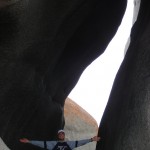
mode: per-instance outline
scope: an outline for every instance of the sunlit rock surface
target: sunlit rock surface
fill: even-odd
[[[73,101],[71,99],[67,98],[65,104],[64,110],[65,122],[66,123],[65,126],[66,138],[69,140],[74,140],[87,139],[92,137],[96,135],[97,135],[98,131],[98,126],[96,121],[90,114],[77,104]],[[78,148],[80,150],[94,150],[96,146],[96,142],[91,142],[86,145]]]
[[[53,0],[20,0],[4,1],[0,1],[0,25],[0,136],[11,150],[36,150],[37,148],[30,145],[19,143],[19,138],[25,137],[30,139],[43,140],[50,140],[55,139],[57,130],[64,127],[64,103],[66,98],[77,82],[81,74],[88,65],[95,59],[102,54],[110,41],[116,32],[121,22],[126,6],[126,0],[75,0],[68,1],[64,0],[59,1]]]
[[[7,146],[0,137],[0,150],[10,150]]]

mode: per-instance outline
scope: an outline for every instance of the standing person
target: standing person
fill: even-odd
[[[59,141],[32,141],[31,139],[31,141],[25,138],[21,139],[20,138],[20,142],[25,143],[29,143],[40,147],[43,148],[50,150],[72,150],[77,147],[84,145],[90,142],[97,141],[101,140],[100,139],[100,137],[96,136],[92,137],[91,139],[87,139],[75,141],[65,141],[65,134],[64,130],[59,130],[57,134],[58,140]]]

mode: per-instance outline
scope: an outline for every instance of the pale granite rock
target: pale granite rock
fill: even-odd
[[[1,138],[0,139],[0,150],[10,150],[5,144]]]
[[[65,121],[66,122],[65,125],[66,139],[71,140],[78,140],[83,139],[90,138],[96,135],[97,135],[98,127],[96,120],[87,112],[77,104],[71,100],[72,99],[67,98],[64,109]],[[91,142],[81,147],[76,148],[79,150],[94,150],[96,146],[96,142]]]

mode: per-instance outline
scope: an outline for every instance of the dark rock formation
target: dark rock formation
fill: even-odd
[[[40,140],[47,139],[51,140],[56,138],[55,135],[58,128],[64,127],[64,115],[63,110],[65,99],[75,85],[84,69],[96,58],[103,52],[114,35],[121,22],[126,6],[126,0],[85,0],[73,0],[69,1],[63,0],[11,0],[7,2],[4,0],[0,2],[0,74],[0,136],[9,147],[12,150],[28,150],[39,149],[32,146],[19,143],[18,139],[22,137],[26,137],[30,139],[35,139]],[[149,5],[144,4],[147,9],[141,13],[141,16],[146,13],[143,20],[137,26],[133,32],[134,37],[142,35],[147,23],[148,13],[147,13]],[[130,51],[131,54],[138,55],[137,53],[133,53],[133,47]],[[140,26],[141,24],[141,32],[136,32]],[[129,56],[128,63],[132,62]],[[132,65],[126,70],[130,71]],[[143,3],[148,2],[149,1],[144,0]]]
[[[105,111],[100,125],[101,131],[101,135],[103,139],[101,143],[97,145],[97,150],[136,150],[149,150],[150,148],[150,88],[150,2],[147,0],[142,0],[138,17],[133,27],[131,35],[131,42],[127,52],[124,60],[122,64],[115,80],[109,100],[108,104]]]
[[[65,102],[64,112],[65,120],[65,127],[64,127],[66,134],[66,138],[69,140],[74,140],[90,138],[96,135],[97,135],[98,131],[98,126],[96,121],[93,117],[77,104],[70,99],[68,97]],[[88,144],[78,148],[80,150],[94,150],[96,146],[96,142],[91,142]]]

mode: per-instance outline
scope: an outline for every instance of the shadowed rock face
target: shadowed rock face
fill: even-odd
[[[101,143],[97,145],[97,150],[110,150],[110,146],[112,150],[128,150],[126,149],[134,150],[132,149],[141,150],[149,150],[150,148],[150,88],[150,2],[147,0],[142,0],[138,17],[136,22],[132,30],[131,37],[131,43],[129,47],[124,60],[122,64],[115,80],[109,100],[108,104],[105,111],[100,125],[101,131],[101,135],[103,139]]]
[[[22,137],[26,137],[30,139],[35,139],[39,140],[48,139],[48,140],[55,139],[55,136],[57,129],[64,127],[64,117],[63,112],[64,102],[67,96],[75,85],[84,69],[96,58],[101,55],[114,35],[122,19],[126,6],[126,0],[108,0],[110,1],[102,0],[75,0],[69,1],[63,0],[59,1],[51,0],[26,0],[10,1],[15,3],[3,4],[4,0],[0,2],[0,4],[4,6],[0,8],[0,136],[9,147],[12,150],[28,150],[39,149],[32,146],[19,143],[18,139]]]
[[[20,0],[0,0],[0,7],[1,9],[10,5],[14,4],[18,1]]]

